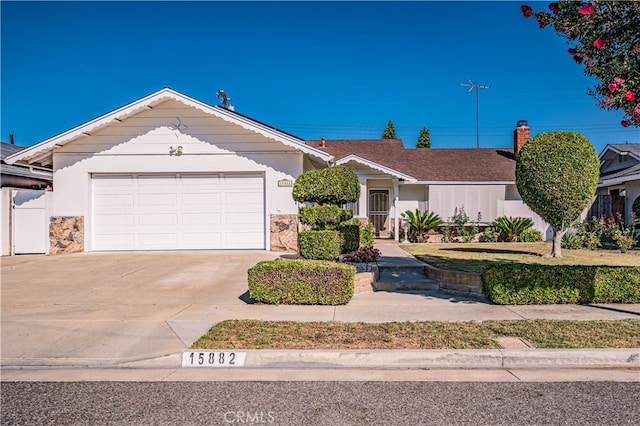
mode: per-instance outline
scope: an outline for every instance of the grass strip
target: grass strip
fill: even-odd
[[[192,345],[192,349],[323,349],[327,350],[338,349],[496,349],[500,347],[496,339],[502,336],[519,337],[528,341],[538,348],[640,348],[640,320],[627,319],[621,320],[577,321],[573,320],[519,320],[455,322],[440,321],[371,323],[269,321],[247,320],[228,320],[215,325]]]

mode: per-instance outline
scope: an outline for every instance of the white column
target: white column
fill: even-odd
[[[399,242],[399,234],[400,236],[399,227],[399,216],[398,212],[399,198],[399,181],[396,177],[392,180],[393,184],[394,200],[393,206],[394,224],[394,238],[396,242]]]

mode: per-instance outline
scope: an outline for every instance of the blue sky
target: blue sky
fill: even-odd
[[[622,112],[600,110],[586,93],[592,82],[566,51],[569,46],[551,29],[540,30],[534,20],[523,19],[517,2],[70,2],[1,2],[1,137],[4,142],[12,132],[18,145],[32,145],[167,86],[208,103],[217,105],[216,90],[225,89],[237,111],[305,139],[332,138],[380,138],[388,120],[392,120],[406,147],[414,147],[421,127],[429,128],[433,148],[476,147],[476,96],[459,85],[470,80],[491,87],[480,92],[480,143],[482,147],[512,147],[512,131],[519,119],[528,120],[533,134],[554,130],[573,130],[588,136],[599,153],[607,143],[640,142],[640,128],[621,128]],[[538,11],[548,3],[529,2]]]

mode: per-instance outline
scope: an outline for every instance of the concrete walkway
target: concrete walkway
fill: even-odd
[[[85,253],[61,256],[21,256],[2,258],[1,315],[1,352],[2,380],[25,378],[25,372],[54,368],[144,368],[179,369],[180,354],[215,323],[228,319],[389,322],[394,321],[454,321],[516,319],[564,319],[583,320],[640,318],[640,304],[586,305],[502,306],[448,295],[437,292],[374,292],[358,294],[345,306],[278,306],[250,304],[247,297],[246,270],[259,261],[278,257],[278,253],[258,252],[164,252],[160,253]],[[540,365],[540,359],[565,359],[564,365],[595,367],[640,367],[640,350],[597,352],[587,354],[574,352],[546,354],[538,350],[528,350],[518,354],[500,351],[489,354],[493,368],[504,364],[505,359],[518,359],[521,367]],[[364,357],[352,351],[325,351],[324,355],[291,351],[291,367],[318,365],[318,355],[327,360],[343,359],[345,368],[354,366],[344,360]],[[434,367],[436,358],[454,356],[440,351],[419,351],[417,358],[407,357],[405,351],[388,352],[397,360],[413,360],[405,364],[395,364],[395,368]],[[377,244],[383,255],[379,265],[395,266],[422,264],[394,244]],[[485,367],[486,353],[456,351],[466,361],[457,368]],[[260,359],[270,359],[266,350],[248,357],[256,368],[277,368],[272,364],[260,364]],[[323,364],[335,368],[335,361]],[[280,360],[277,369],[287,364]]]

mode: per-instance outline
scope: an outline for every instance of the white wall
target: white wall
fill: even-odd
[[[0,216],[0,256],[7,256],[11,254],[11,226],[12,204],[11,200],[12,188],[2,188],[1,191]]]
[[[445,222],[452,216],[456,207],[459,209],[464,206],[465,211],[471,220],[476,220],[479,211],[482,217],[482,222],[491,222],[500,216],[498,209],[498,200],[505,200],[505,185],[432,185],[429,185],[429,193],[428,198],[430,211],[437,213]]]
[[[626,192],[626,208],[627,212],[625,217],[629,219],[627,225],[632,225],[631,219],[633,215],[632,205],[636,198],[640,196],[640,180],[634,180],[636,181],[626,182],[625,186]],[[640,219],[636,217],[635,219]]]
[[[425,211],[429,209],[427,196],[428,192],[427,186],[423,184],[419,185],[404,184],[399,186],[399,199],[398,212],[403,213],[409,210],[414,212],[417,208],[421,211]]]
[[[234,172],[258,172],[265,174],[265,192],[266,214],[297,214],[297,207],[291,196],[292,187],[277,187],[277,181],[285,179],[293,180],[303,172],[303,154],[278,142],[183,105],[172,100],[146,111],[66,145],[54,152],[54,205],[52,216],[85,216],[85,248],[91,251],[91,173],[149,173],[172,172],[179,173]],[[169,128],[176,123],[176,116],[187,127],[181,130]],[[182,146],[182,155],[170,155],[170,149]],[[269,232],[268,216],[265,221],[265,234]]]

